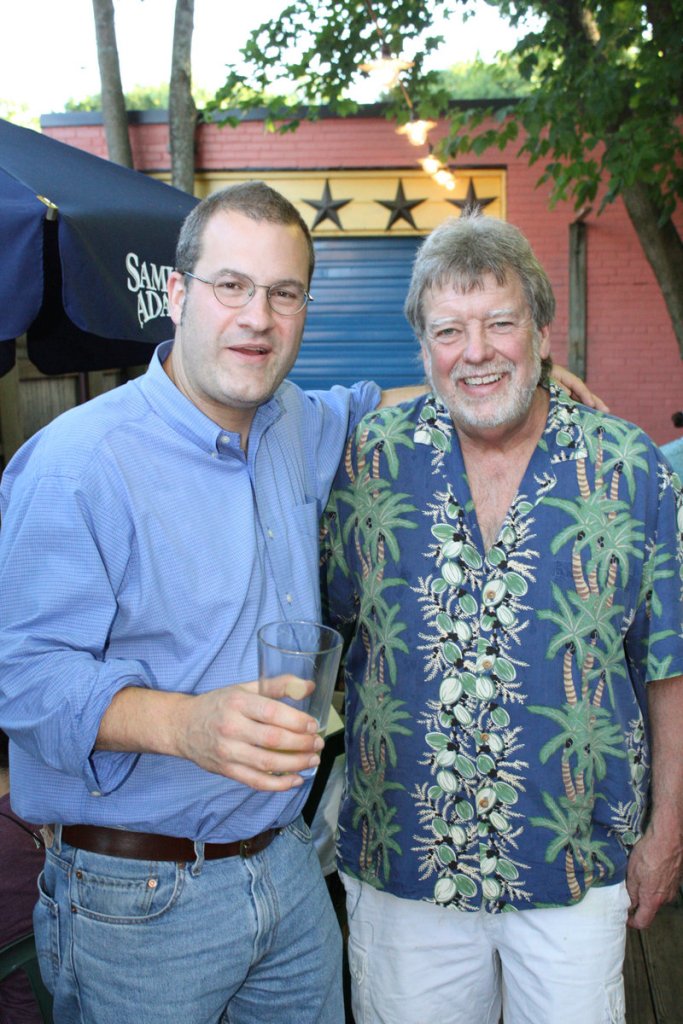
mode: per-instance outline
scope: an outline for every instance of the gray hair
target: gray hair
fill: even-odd
[[[499,285],[504,285],[514,273],[522,284],[534,325],[539,330],[551,323],[555,312],[555,300],[548,276],[536,258],[527,239],[516,227],[506,222],[476,212],[449,218],[432,231],[419,248],[414,264],[410,285],[404,307],[405,314],[418,339],[423,340],[425,329],[423,298],[426,291],[451,282],[462,294],[480,288],[484,275],[491,274]]]
[[[281,194],[262,181],[250,181],[226,187],[208,196],[195,206],[182,224],[176,248],[175,265],[179,271],[193,271],[200,257],[204,230],[210,219],[218,212],[235,211],[255,221],[263,221],[284,225],[295,225],[301,229],[308,249],[309,274],[307,285],[311,283],[315,261],[313,243],[309,229],[294,205]]]

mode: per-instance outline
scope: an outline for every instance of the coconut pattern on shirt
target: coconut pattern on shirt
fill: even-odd
[[[438,680],[438,698],[426,701],[428,710],[418,719],[425,730],[426,749],[421,763],[429,765],[434,781],[417,786],[414,795],[423,832],[417,836],[421,876],[435,878],[433,894],[437,902],[474,910],[468,903],[480,894],[475,880],[480,878],[486,901],[503,899],[507,902],[528,897],[523,880],[524,868],[514,849],[523,823],[515,808],[528,764],[521,757],[520,727],[513,727],[506,705],[525,700],[521,682],[528,665],[518,657],[520,634],[528,625],[528,606],[523,603],[539,552],[533,548],[532,505],[523,495],[516,498],[498,541],[483,560],[473,542],[461,507],[450,489],[427,506],[434,541],[424,555],[434,561],[435,571],[422,580],[416,589],[425,620],[419,649],[426,650],[425,678]]]
[[[662,678],[682,672],[680,644],[661,609],[683,564],[680,545],[683,515],[678,491],[678,573],[672,535],[660,541],[639,516],[646,487],[656,506],[679,481],[659,462],[655,497],[646,479],[653,463],[647,440],[633,425],[592,414],[553,389],[548,424],[494,545],[484,552],[450,416],[433,398],[368,416],[349,447],[326,513],[323,546],[331,603],[339,618],[358,621],[346,664],[351,729],[345,794],[340,819],[340,851],[343,869],[381,889],[466,910],[500,911],[574,902],[592,885],[623,870],[626,852],[639,835],[650,777],[639,685],[628,679]],[[625,658],[623,639],[632,626],[637,634]],[[646,638],[646,624],[653,614],[662,627]]]

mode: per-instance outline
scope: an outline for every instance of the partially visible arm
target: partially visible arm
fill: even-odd
[[[421,385],[407,386],[386,389],[382,391],[380,401],[378,408],[391,406],[416,398],[425,393],[429,389],[425,383]]]
[[[575,399],[588,406],[603,412],[608,412],[609,408],[600,398],[591,391],[583,380],[564,367],[553,364],[551,377]]]
[[[650,817],[645,833],[632,850],[627,871],[627,887],[631,901],[629,925],[635,928],[646,928],[651,924],[659,907],[673,899],[677,894],[683,866],[683,758],[681,754],[681,738],[683,734],[683,676],[649,683],[648,696],[651,728],[652,777]]]
[[[226,776],[260,790],[287,790],[304,782],[298,772],[319,763],[318,752],[324,744],[317,736],[317,723],[311,717],[279,700],[259,695],[256,681],[217,689],[198,695],[131,687],[124,688],[116,694],[101,719],[96,744],[98,750],[164,754],[193,761],[207,771]]]
[[[273,772],[297,773],[318,761],[317,725],[312,718],[281,702],[258,695],[255,681],[202,693],[165,692],[155,689],[155,675],[141,659],[104,654],[122,596],[121,582],[128,570],[134,525],[120,505],[116,489],[103,485],[94,497],[68,475],[46,474],[34,482],[27,472],[27,482],[17,481],[0,532],[0,711],[8,732],[31,756],[70,777],[82,777],[89,790],[107,794],[120,786],[134,766],[135,758],[92,758],[93,749],[120,753],[160,753],[192,760],[206,770],[233,778],[259,789],[284,790],[301,783],[299,774],[276,776]]]
[[[594,394],[582,380],[566,368],[561,366],[553,365],[552,376],[555,381],[574,398],[588,406],[604,412],[609,411],[608,407],[598,396]],[[418,397],[426,392],[428,388],[426,384],[383,389],[378,408],[390,406]]]

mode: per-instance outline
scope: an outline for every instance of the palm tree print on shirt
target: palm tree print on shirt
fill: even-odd
[[[447,412],[433,396],[367,416],[349,443],[324,519],[322,550],[338,626],[352,628],[346,674],[352,708],[346,733],[351,742],[340,820],[339,848],[344,870],[380,889],[454,908],[495,912],[574,902],[591,886],[623,870],[626,852],[638,837],[647,802],[649,762],[644,715],[647,682],[683,671],[671,624],[672,583],[681,589],[683,561],[671,531],[672,495],[678,495],[678,540],[683,528],[678,478],[653,456],[653,446],[634,426],[584,409],[553,389],[547,425],[493,547],[484,549],[457,439]],[[666,507],[666,519],[658,523],[657,505]]]

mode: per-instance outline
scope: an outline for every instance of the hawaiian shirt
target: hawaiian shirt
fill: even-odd
[[[683,674],[681,591],[683,575],[683,502],[679,479],[651,441],[633,424],[587,409],[552,387],[547,422],[495,543],[486,552],[476,517],[459,442],[448,412],[433,395],[365,416],[349,444],[323,520],[322,577],[331,619],[346,633],[346,778],[339,823],[338,854],[341,870],[394,895],[469,911],[501,911],[568,904],[580,900],[589,887],[622,880],[630,847],[640,836],[648,799],[650,760],[647,736],[647,683]]]

